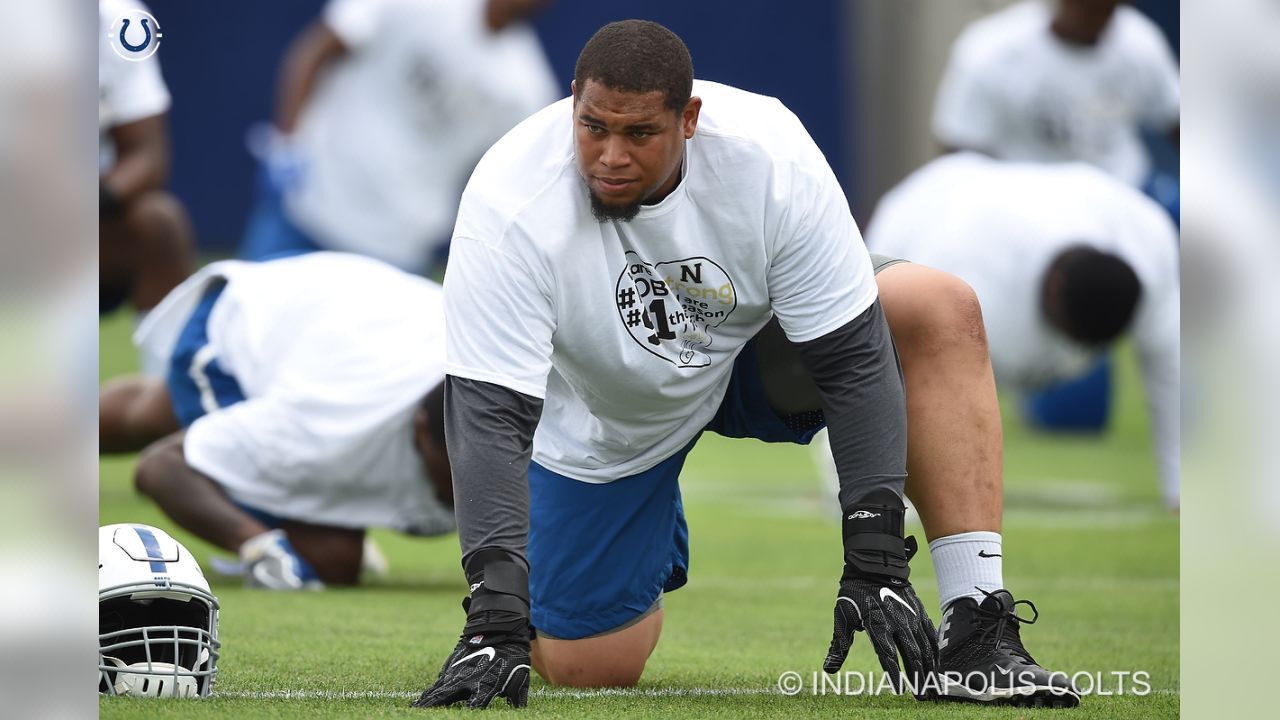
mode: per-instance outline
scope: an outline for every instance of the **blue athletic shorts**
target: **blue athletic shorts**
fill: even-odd
[[[528,549],[532,623],[541,633],[560,639],[580,639],[618,628],[648,611],[663,593],[672,591],[686,584],[689,564],[688,534],[677,478],[696,438],[682,450],[643,473],[600,484],[576,481],[531,462],[529,474],[531,505]],[[706,430],[730,437],[749,437],[771,442],[808,443],[824,425],[820,413],[780,418],[768,405],[759,377],[753,341],[743,348],[735,364],[724,400]]]
[[[209,354],[207,324],[215,303],[225,287],[225,283],[219,283],[208,290],[194,310],[180,334],[171,356],[166,380],[175,415],[184,428],[206,413],[221,407],[226,407],[244,400],[245,396],[236,378],[224,371],[217,358]]]
[[[285,214],[283,198],[264,169],[260,171],[257,183],[255,205],[251,212],[238,254],[240,258],[250,260],[268,260],[322,250],[309,235],[294,224]]]

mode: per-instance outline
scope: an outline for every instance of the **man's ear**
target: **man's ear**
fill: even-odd
[[[685,138],[690,139],[694,136],[702,103],[701,98],[694,96],[689,99],[682,113],[682,122]]]

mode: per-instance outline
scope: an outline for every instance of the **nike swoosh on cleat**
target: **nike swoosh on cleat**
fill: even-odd
[[[895,600],[904,606],[910,612],[914,615],[916,614],[913,608],[893,591],[886,587],[880,589],[880,598],[882,601],[889,597]]]
[[[482,655],[486,655],[491,662],[495,656],[495,649],[492,647],[487,647],[463,657],[451,664],[450,667],[453,667],[477,656]]]

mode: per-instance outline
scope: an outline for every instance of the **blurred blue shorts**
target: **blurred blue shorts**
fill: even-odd
[[[170,359],[166,380],[174,412],[183,427],[189,427],[196,419],[215,409],[232,405],[246,398],[236,378],[224,371],[216,357],[209,354],[207,324],[214,305],[225,287],[225,282],[209,288],[194,310],[180,334]]]
[[[1064,381],[1038,391],[1025,394],[1021,401],[1022,414],[1029,425],[1043,431],[1052,432],[1102,432],[1107,426],[1111,406],[1112,382],[1111,355],[1106,354],[1084,374],[1077,378]]]
[[[309,235],[295,225],[285,214],[283,196],[270,179],[267,171],[262,169],[257,180],[255,205],[251,212],[238,254],[240,258],[248,260],[268,260],[322,250]]]

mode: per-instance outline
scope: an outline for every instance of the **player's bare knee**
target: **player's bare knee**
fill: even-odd
[[[192,242],[189,218],[183,205],[172,195],[164,191],[153,191],[144,194],[128,205],[124,221],[130,229],[146,238],[153,244],[159,243],[160,247],[172,252],[186,252]]]
[[[289,521],[285,521],[283,527],[297,553],[308,563],[327,586],[338,587],[356,586],[359,582],[364,544],[364,531]]]
[[[987,344],[984,319],[980,302],[976,293],[968,283],[952,274],[940,273],[939,285],[941,291],[946,293],[947,306],[949,310],[948,317],[952,333],[962,341],[986,350]]]
[[[160,190],[154,190],[140,195],[126,206],[125,218],[131,225],[152,224],[163,222],[170,222],[183,211],[175,198],[167,192]]]
[[[662,609],[658,609],[634,624],[619,631],[577,640],[565,640],[543,637],[536,638],[532,646],[532,663],[535,669],[548,683],[576,688],[631,687],[637,684],[643,673],[648,658],[655,647],[662,628]]]
[[[968,351],[985,357],[987,353],[987,340],[981,306],[975,291],[963,280],[947,273],[931,270],[914,280],[915,296],[905,312],[899,312],[900,327],[893,327],[895,339],[904,353],[929,354],[942,354],[954,358],[957,351]]]
[[[174,462],[181,462],[181,439],[167,438],[151,444],[141,452],[134,473],[134,485],[136,490],[142,494],[155,499],[162,495],[174,475],[172,471]]]
[[[632,687],[637,684],[643,673],[648,654],[637,648],[629,652],[613,652],[606,655],[584,647],[582,653],[564,645],[578,643],[583,641],[551,641],[541,638],[533,642],[532,664],[540,676],[551,685],[578,688]],[[555,649],[547,649],[550,644],[556,644]]]

